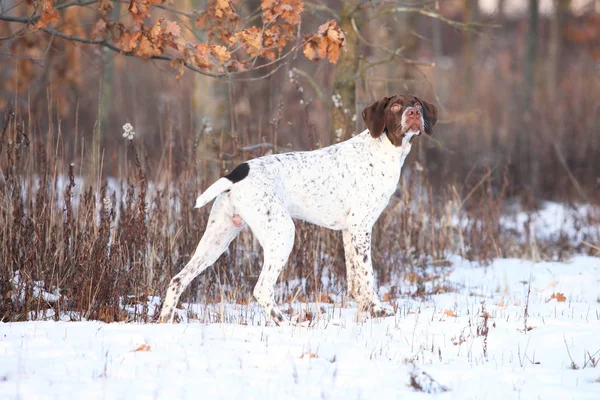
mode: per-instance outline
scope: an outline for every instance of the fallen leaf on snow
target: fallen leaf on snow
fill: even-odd
[[[557,302],[565,302],[566,300],[566,296],[562,293],[558,292],[560,293],[555,293],[551,295],[551,297],[545,302],[547,303],[551,301],[552,299],[556,299]]]
[[[456,317],[456,315],[453,310],[446,310],[445,309],[444,314],[451,317]]]
[[[150,346],[146,344],[142,344],[133,351],[135,352],[146,351],[150,351],[151,349],[151,347]]]

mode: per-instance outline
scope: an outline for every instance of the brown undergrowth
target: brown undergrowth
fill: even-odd
[[[0,145],[1,176],[0,181],[0,320],[17,321],[40,318],[96,319],[106,321],[150,321],[154,311],[148,305],[149,296],[163,296],[170,278],[188,262],[203,231],[210,207],[194,211],[193,204],[198,191],[243,160],[263,154],[265,149],[244,150],[245,143],[230,156],[222,150],[228,139],[223,135],[186,137],[180,144],[186,154],[175,169],[171,147],[165,147],[159,164],[155,166],[148,161],[143,141],[122,139],[120,155],[112,160],[105,160],[102,153],[94,153],[84,141],[74,143],[82,156],[74,163],[66,158],[60,121],[50,125],[47,132],[38,132],[31,121],[6,109]],[[529,241],[524,244],[502,230],[500,220],[506,202],[507,172],[501,187],[493,187],[488,167],[482,166],[479,179],[467,179],[459,190],[454,184],[435,189],[429,181],[427,167],[413,168],[407,165],[398,190],[376,225],[373,234],[373,260],[379,283],[388,287],[388,300],[405,294],[420,296],[452,290],[445,282],[450,254],[484,262],[502,256],[531,256],[535,245],[537,254],[552,256],[537,243]],[[294,250],[281,277],[282,287],[281,299],[304,302],[345,293],[345,267],[340,233],[298,222]],[[193,282],[183,297],[183,301],[247,303],[261,266],[262,255],[260,247],[250,232],[244,231],[212,268]],[[106,177],[102,170],[107,162],[118,163],[110,168],[122,171],[118,177]],[[200,157],[198,149],[216,148],[213,155]],[[576,249],[567,241],[559,245],[568,253]]]

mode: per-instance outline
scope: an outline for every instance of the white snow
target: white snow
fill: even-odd
[[[398,308],[396,317],[373,319],[358,315],[354,307],[340,308],[339,304],[308,304],[311,310],[325,310],[312,325],[282,328],[264,324],[263,312],[255,304],[197,305],[199,321],[172,325],[104,323],[96,322],[32,322],[0,324],[0,398],[5,399],[319,399],[520,399],[600,399],[600,258],[578,256],[566,263],[550,262],[535,263],[512,259],[498,259],[486,268],[455,257],[445,284],[457,290],[421,299],[402,298],[394,300]],[[146,351],[134,351],[143,345],[150,346]],[[410,387],[411,378],[421,390]],[[236,323],[200,322],[221,320]]]

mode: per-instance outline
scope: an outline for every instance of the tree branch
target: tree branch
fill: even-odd
[[[433,62],[420,61],[406,58],[400,56],[401,51],[402,53],[403,48],[393,50],[381,45],[374,44],[366,40],[360,33],[356,25],[355,19],[351,17],[351,24],[353,29],[359,40],[371,47],[382,49],[386,52],[391,55],[390,59],[387,61],[391,61],[392,59],[396,59],[410,65],[415,65],[431,67],[435,67],[435,63]]]
[[[436,12],[430,11],[422,8],[402,6],[383,10],[379,12],[369,19],[374,19],[386,14],[398,12],[413,13],[417,13],[432,18],[437,19],[455,28],[465,30],[469,30],[475,28],[500,28],[502,24],[490,24],[475,22],[461,22],[449,19]]]
[[[149,56],[147,60],[179,61],[188,69],[194,72],[217,79],[228,79],[244,81],[254,81],[266,78],[272,75],[283,65],[281,62],[293,53],[305,45],[308,41],[301,41],[284,54],[273,60],[257,66],[252,65],[252,67],[242,71],[218,73],[202,70],[191,63],[182,59],[179,57],[163,55]],[[69,41],[100,46],[122,55],[134,57],[140,57],[133,52],[124,51],[110,41],[105,39],[93,40],[83,37],[65,34],[56,29],[45,27],[38,30]],[[25,24],[25,28],[18,32],[22,32],[28,27],[35,25],[41,17],[41,15],[26,17],[17,17],[5,15],[0,15],[0,21],[14,22],[18,23]],[[80,6],[82,7],[97,3],[98,0],[78,0],[68,2],[55,6],[55,10],[60,10],[75,6]],[[231,79],[237,75],[267,68],[276,64],[277,67],[258,77],[242,78]],[[195,17],[196,11],[189,13],[183,12],[164,5],[156,4],[151,6],[191,18]],[[117,3],[128,3],[127,1],[121,0],[111,0]],[[9,39],[15,36],[8,37],[3,39]]]
[[[338,13],[334,10],[322,2],[319,3],[321,4],[305,1],[304,4],[309,8],[311,8],[315,10],[320,10],[325,11],[333,16],[336,20],[340,20],[340,17]]]
[[[317,94],[318,96],[324,104],[328,104],[331,102],[330,101],[324,93],[321,88],[321,84],[320,86],[311,75],[300,69],[296,68],[292,68],[292,71],[306,79],[308,82],[313,88]]]
[[[219,79],[231,79],[237,81],[257,81],[268,77],[274,74],[283,64],[281,64],[272,70],[258,77],[232,79],[233,76],[265,68],[280,62],[289,56],[298,46],[294,46],[290,51],[275,60],[248,70],[229,73],[214,73],[209,71],[205,71],[178,57],[162,55],[148,57],[148,60],[179,61],[188,69],[194,72],[211,77]],[[93,40],[82,37],[65,34],[55,29],[49,28],[42,28],[39,30],[54,36],[67,40],[81,43],[100,46],[125,56],[139,57],[132,52],[123,51],[118,47],[112,43],[106,40]],[[36,18],[18,17],[6,16],[0,15],[0,21],[16,22],[27,24],[35,23]],[[85,3],[68,3],[71,5],[83,4]],[[300,44],[301,48],[306,42]]]

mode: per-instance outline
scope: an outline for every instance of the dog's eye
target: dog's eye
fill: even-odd
[[[391,110],[394,111],[399,111],[401,109],[401,105],[397,103],[391,106]]]
[[[420,109],[421,108],[421,104],[417,103],[413,106]]]

